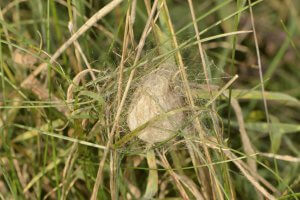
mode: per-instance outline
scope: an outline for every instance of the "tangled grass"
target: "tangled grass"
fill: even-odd
[[[281,1],[219,0],[198,2],[190,0],[184,1],[148,0],[78,1],[46,0],[1,0],[0,5],[0,62],[1,68],[0,113],[0,199],[208,199],[300,199],[299,140],[299,83],[300,73],[295,69],[299,59],[299,12],[299,2],[288,0]]]

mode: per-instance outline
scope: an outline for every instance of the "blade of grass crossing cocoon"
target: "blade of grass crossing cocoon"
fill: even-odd
[[[108,147],[111,146],[113,140],[113,136],[117,128],[117,125],[126,99],[133,79],[134,77],[136,68],[134,68],[131,72],[128,79],[127,84],[124,91],[120,104],[117,110],[113,126],[109,134],[109,139],[106,146]],[[148,18],[141,37],[139,43],[137,47],[137,52],[134,61],[133,65],[135,66],[137,65],[142,53],[142,50],[144,46],[148,31],[150,27],[151,22],[156,10],[158,2],[158,0],[155,0],[153,4],[151,12]],[[106,158],[109,151],[105,150],[102,158],[99,164],[96,181],[94,186],[93,191],[91,198],[91,200],[95,200],[97,197],[98,189],[101,183],[102,183],[103,175],[103,170]]]

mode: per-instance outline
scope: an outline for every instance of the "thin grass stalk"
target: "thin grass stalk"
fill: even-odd
[[[180,194],[181,194],[181,196],[184,200],[188,200],[190,199],[181,183],[180,183],[179,179],[177,175],[171,167],[164,153],[162,155],[161,153],[157,151],[157,153],[160,158],[162,162],[163,166],[171,176],[174,181],[174,183],[178,189]]]
[[[122,94],[123,76],[125,58],[127,54],[128,44],[130,35],[129,34],[130,14],[130,9],[127,9],[126,17],[125,22],[125,27],[123,39],[122,54],[120,63],[119,68],[118,88],[117,93],[117,108],[120,106]],[[111,199],[113,200],[118,198],[117,178],[118,170],[118,153],[116,150],[112,150],[110,154],[110,187]],[[116,137],[118,138],[119,136],[119,126],[117,123]]]
[[[188,81],[182,57],[179,50],[176,53],[178,63],[179,63],[180,70],[184,85],[187,97],[192,108],[193,110],[195,106],[194,102],[188,82]],[[169,13],[165,0],[163,0],[164,4],[164,8],[166,13],[168,17],[168,21],[169,29],[171,33],[174,47],[178,49],[178,45],[177,41]],[[213,167],[209,167],[209,176],[210,178],[211,188],[215,188],[214,186],[218,187],[217,186],[215,178],[214,180],[215,171]],[[205,133],[205,132],[198,118],[196,118],[195,123],[196,128],[199,132],[200,139],[202,138],[203,140]],[[205,154],[205,161],[203,161],[208,163],[208,164],[212,163],[212,158],[211,160],[210,154],[206,146],[204,144],[203,147]],[[195,111],[192,112],[195,113]]]
[[[51,64],[55,63],[57,58],[75,41],[83,34],[89,29],[99,20],[105,16],[109,13],[117,6],[124,1],[122,0],[114,0],[108,4],[101,9],[90,18],[86,21],[86,23],[79,28],[77,32],[72,35],[60,48],[58,48],[51,58],[49,62],[49,64]],[[22,82],[24,82],[29,81],[32,76],[36,76],[47,68],[46,67],[45,65],[40,65],[39,67],[35,69],[29,77]]]
[[[263,100],[265,112],[266,117],[268,125],[269,125],[269,130],[270,140],[272,140],[271,133],[271,129],[269,123],[270,125],[270,120],[268,108],[265,91],[264,84],[263,76],[261,59],[259,47],[257,36],[254,19],[252,7],[251,2],[251,0],[248,0],[250,14],[251,24],[252,26],[254,39],[256,51],[258,65],[259,71],[259,75],[261,88]]]
[[[236,54],[237,38],[236,34],[235,36],[234,34],[232,42],[233,43],[231,57],[230,69],[229,70],[230,75],[233,75],[235,54]],[[229,89],[228,106],[228,117],[227,129],[228,135],[230,138],[231,128],[231,124],[230,126],[231,118],[231,104],[232,92],[232,88],[230,85]],[[240,14],[239,14],[235,16],[234,23],[234,30],[232,31],[237,31],[238,29],[239,22],[240,18]],[[237,10],[239,10],[242,6],[245,2],[247,0],[239,0],[237,2]],[[235,196],[234,192],[232,191],[232,187],[230,187],[230,190],[232,198]],[[227,184],[231,186],[232,185],[232,181],[229,179],[227,179],[229,183]],[[241,1],[243,1],[244,3],[241,3]],[[223,155],[223,152],[222,153]]]
[[[102,175],[105,162],[109,149],[108,149],[111,145],[113,141],[113,136],[116,130],[120,115],[123,107],[132,81],[135,73],[136,68],[134,68],[131,72],[124,93],[119,107],[117,111],[112,129],[109,135],[109,139],[106,146],[107,148],[104,152],[101,160],[99,164],[99,167],[96,180],[91,198],[91,200],[95,200],[97,196],[99,186],[102,183],[103,175]],[[134,63],[133,65],[136,66],[140,58],[142,50],[144,46],[148,30],[149,30],[151,20],[153,17],[157,6],[158,0],[155,0],[152,7],[151,14],[148,19],[139,43],[137,52]]]

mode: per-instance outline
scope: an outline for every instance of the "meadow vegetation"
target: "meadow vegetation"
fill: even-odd
[[[206,1],[176,0],[0,0],[0,199],[173,199],[203,199],[207,200],[240,199],[300,199],[300,67],[300,0],[210,0]]]

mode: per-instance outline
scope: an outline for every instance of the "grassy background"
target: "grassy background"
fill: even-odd
[[[260,199],[264,197],[284,199],[300,199],[300,152],[299,145],[300,119],[299,52],[300,2],[291,0],[253,1],[252,6],[258,47],[255,42],[248,0],[215,0],[195,2],[191,8],[188,1],[174,0],[166,1],[170,16],[166,15],[166,6],[161,7],[160,17],[156,23],[161,31],[168,35],[171,29],[166,21],[171,20],[179,47],[178,49],[170,35],[166,42],[158,41],[157,29],[151,21],[152,30],[146,38],[139,57],[138,49],[153,1],[125,1],[115,7],[63,50],[58,58],[53,59],[55,52],[95,14],[111,1],[73,0],[0,0],[0,63],[1,67],[0,98],[0,199],[86,199],[91,197],[95,199],[202,199]],[[181,72],[187,74],[187,79],[181,82],[191,87],[195,108],[186,111],[187,120],[182,129],[178,130],[176,138],[151,147],[137,138],[138,130],[130,132],[125,122],[130,98],[144,76],[155,70],[168,57],[174,57]],[[190,10],[194,10],[202,42],[198,45]],[[195,119],[200,120],[203,130],[189,130]],[[209,81],[206,81],[200,53],[202,49]],[[124,105],[120,107],[127,83],[131,84]],[[236,74],[240,75],[230,87],[226,85]],[[214,88],[212,94],[203,88],[207,83]],[[178,52],[182,58],[184,66],[179,65]],[[267,92],[262,96],[262,84]],[[165,51],[166,44],[174,46]],[[37,68],[43,68],[40,73],[36,73]],[[185,95],[187,107],[190,101]],[[188,88],[182,87],[184,94]],[[258,58],[256,46],[260,53]],[[109,151],[108,146],[115,147]]]

